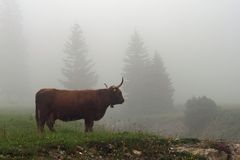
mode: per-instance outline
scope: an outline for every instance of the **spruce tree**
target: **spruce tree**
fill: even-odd
[[[20,11],[16,2],[16,0],[3,0],[0,10],[0,69],[0,86],[1,96],[7,103],[11,102],[16,103],[26,102],[29,96],[30,87],[29,86],[29,75],[27,67],[27,53],[23,36],[21,20]]]
[[[148,89],[147,89],[149,97],[149,110],[153,113],[160,113],[162,112],[173,108],[173,96],[174,90],[172,86],[172,84],[163,62],[161,57],[160,56],[156,51],[149,67],[148,73],[147,73],[149,78],[148,79]]]
[[[151,61],[149,60],[148,55],[143,42],[138,33],[136,31],[131,38],[131,41],[127,50],[126,55],[125,64],[124,68],[123,73],[125,79],[124,86],[124,91],[126,94],[127,99],[126,102],[126,108],[123,112],[133,115],[137,113],[146,115],[155,114],[159,114],[164,113],[168,110],[173,109],[173,94],[174,90],[172,86],[171,81],[167,73],[162,60],[157,51]]]
[[[60,81],[66,89],[84,89],[91,88],[95,85],[97,81],[97,77],[95,73],[92,70],[93,65],[91,61],[87,58],[87,54],[88,50],[79,25],[75,24],[72,29],[72,32],[69,41],[66,42],[65,47],[64,53],[66,54],[66,58],[64,60],[65,65],[62,71],[63,74],[65,79]]]
[[[126,94],[127,99],[126,103],[128,112],[129,113],[136,111],[136,110],[141,111],[142,107],[146,107],[146,96],[145,92],[146,86],[147,79],[146,74],[146,67],[149,60],[148,59],[146,48],[145,49],[144,43],[137,32],[136,32],[132,35],[131,39],[131,43],[130,41],[129,46],[126,52],[125,65],[123,70],[123,74],[125,79],[124,86],[124,91]]]

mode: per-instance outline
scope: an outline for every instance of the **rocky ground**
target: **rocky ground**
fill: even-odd
[[[177,151],[178,152],[186,152],[190,153],[194,155],[199,155],[204,157],[209,160],[240,160],[240,144],[236,143],[229,143],[221,141],[216,142],[204,141],[200,141],[202,142],[192,145],[180,145],[173,148],[173,150]]]
[[[240,160],[240,144],[223,142],[224,141],[200,141],[197,139],[165,139],[154,137],[144,139],[126,139],[115,141],[90,141],[86,144],[73,146],[69,148],[64,145],[51,145],[39,148],[35,153],[29,153],[23,148],[18,148],[18,152],[16,151],[11,151],[0,154],[0,159],[33,159],[42,160],[49,159],[64,160],[62,159],[70,160],[74,159],[87,160],[113,160],[117,159],[136,160],[146,160],[150,159],[153,160],[157,159],[168,160],[202,160],[206,159],[213,160]]]

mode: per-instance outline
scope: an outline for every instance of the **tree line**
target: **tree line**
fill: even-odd
[[[124,112],[132,116],[141,113],[141,115],[146,114],[160,114],[173,109],[174,103],[173,97],[174,91],[171,80],[166,70],[163,60],[156,50],[151,58],[146,48],[144,42],[139,33],[135,31],[131,36],[129,42],[125,55],[124,62],[124,67],[122,73],[125,80],[124,83],[124,95],[126,100]],[[24,42],[23,27],[21,24],[22,20],[18,6],[15,0],[3,0],[3,2],[0,6],[0,98],[7,103],[14,104],[27,102],[30,93],[28,65],[27,59],[28,55],[27,50],[27,46]],[[63,65],[61,69],[63,77],[59,82],[65,89],[85,89],[94,88],[98,80],[98,76],[94,69],[93,61],[88,56],[88,48],[79,24],[74,24],[71,29],[68,39],[65,43],[64,49],[65,57],[63,60]],[[220,109],[213,100],[204,96],[202,97],[194,97],[188,100],[185,105],[186,106],[184,120],[185,125],[188,129],[189,136],[200,135],[218,115]]]
[[[152,110],[152,112],[158,111],[161,109],[168,109],[173,107],[173,89],[172,84],[161,57],[157,51],[155,53],[153,57],[150,57],[144,45],[143,40],[137,32],[135,32],[131,37],[124,61],[124,67],[122,74],[125,80],[124,85],[124,91],[128,100],[127,101],[127,105],[134,110],[138,109],[143,111]],[[21,14],[15,0],[4,0],[0,10],[0,66],[0,73],[1,77],[0,82],[0,94],[6,101],[15,101],[20,102],[26,99],[27,95],[30,93],[28,65],[27,58],[28,54],[26,49],[27,47],[24,41],[24,37],[21,22]],[[64,50],[65,56],[63,60],[63,65],[61,70],[63,75],[63,79],[59,80],[60,84],[67,89],[82,89],[93,88],[97,82],[98,76],[94,70],[94,66],[92,60],[88,56],[88,49],[83,34],[79,25],[74,23],[68,41],[65,42]]]

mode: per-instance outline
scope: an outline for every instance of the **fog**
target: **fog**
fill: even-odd
[[[89,50],[88,55],[94,63],[94,68],[99,77],[96,88],[104,88],[103,83],[112,84],[116,84],[120,82],[122,74],[123,65],[123,60],[130,40],[130,36],[136,31],[141,35],[148,52],[151,56],[157,49],[163,60],[166,68],[175,90],[174,95],[174,102],[177,104],[183,104],[189,98],[193,96],[208,96],[212,98],[220,104],[239,104],[240,86],[239,87],[240,77],[239,69],[240,67],[240,23],[239,19],[240,15],[240,2],[237,0],[203,0],[199,1],[185,0],[140,0],[103,0],[99,1],[89,0],[74,1],[60,0],[43,0],[39,1],[35,0],[18,0],[22,18],[22,24],[26,41],[26,47],[28,51],[28,59],[30,74],[30,80],[33,91],[46,87],[57,88],[64,88],[59,82],[62,76],[61,69],[63,67],[64,45],[71,32],[71,28],[76,22],[80,25]]]

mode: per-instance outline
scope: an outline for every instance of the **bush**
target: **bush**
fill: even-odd
[[[214,120],[217,115],[219,108],[213,100],[204,96],[205,97],[194,97],[186,101],[185,119],[184,122],[189,131],[189,135],[193,136],[197,136],[201,135],[202,131],[206,128],[211,121]]]

